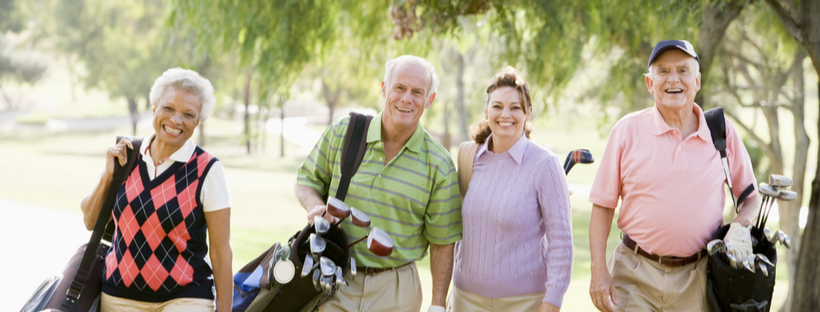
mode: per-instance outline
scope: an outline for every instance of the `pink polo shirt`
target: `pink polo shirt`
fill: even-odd
[[[703,249],[714,232],[723,222],[722,214],[725,206],[725,178],[720,157],[714,146],[701,108],[693,103],[693,110],[699,118],[699,125],[696,132],[682,140],[680,130],[668,127],[656,106],[626,115],[612,128],[588,199],[594,204],[613,209],[618,206],[618,198],[622,200],[617,226],[646,251],[660,255],[689,256]],[[732,123],[726,119],[727,155],[735,196],[739,195],[749,184],[756,184],[749,156]],[[757,196],[756,190],[750,197]]]

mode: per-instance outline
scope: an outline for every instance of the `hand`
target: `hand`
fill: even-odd
[[[593,271],[590,286],[590,295],[594,304],[599,311],[613,312],[614,310],[612,304],[617,305],[617,296],[615,291],[615,287],[609,272],[605,269],[600,272]]]
[[[560,310],[561,309],[556,306],[546,302],[542,302],[542,303],[539,309],[539,312],[559,312]]]
[[[326,205],[315,205],[310,210],[307,216],[309,224],[313,224],[314,216],[320,216],[324,213],[326,209]],[[336,224],[334,223],[338,222],[338,218],[335,217],[328,213],[327,213],[323,216],[332,224]]]
[[[445,308],[442,306],[434,305],[430,305],[427,311],[428,312],[445,312]]]
[[[105,174],[109,176],[113,175],[115,164],[115,159],[119,159],[118,160],[121,166],[125,166],[128,160],[127,157],[127,148],[133,150],[133,146],[131,142],[127,139],[123,138],[115,145],[109,148],[106,153],[106,159]]]
[[[733,222],[724,238],[724,241],[727,247],[727,253],[732,253],[737,259],[742,260],[747,259],[753,254],[752,247],[751,237],[750,233],[751,225],[744,227],[740,222]]]

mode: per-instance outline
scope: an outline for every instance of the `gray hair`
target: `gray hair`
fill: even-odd
[[[166,70],[160,77],[156,79],[150,91],[149,97],[151,104],[155,107],[169,86],[177,90],[183,90],[192,93],[198,97],[201,105],[199,115],[199,122],[204,122],[214,109],[216,101],[214,94],[214,89],[209,80],[201,76],[195,71],[177,67]]]
[[[439,83],[439,79],[435,71],[435,69],[432,63],[425,59],[417,56],[409,55],[402,55],[387,62],[385,66],[386,70],[385,75],[383,80],[387,88],[391,87],[391,81],[393,70],[397,65],[404,64],[416,65],[424,69],[427,75],[429,76],[431,83],[430,87],[427,92],[425,98],[429,98],[430,95],[436,92]]]
[[[653,65],[650,65],[648,69],[648,72],[643,75],[646,77],[654,77],[653,74]],[[700,63],[698,62],[696,62],[696,66],[694,68],[694,73],[692,74],[697,75],[699,72],[700,74]]]

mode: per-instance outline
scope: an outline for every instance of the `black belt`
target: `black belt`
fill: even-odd
[[[363,273],[366,275],[375,275],[383,272],[390,271],[394,271],[400,268],[408,265],[413,262],[409,262],[396,267],[379,268],[369,267],[357,266],[357,273]]]
[[[632,250],[637,250],[637,253],[644,257],[668,267],[678,267],[697,262],[701,259],[706,256],[706,251],[702,250],[692,255],[687,257],[665,256],[661,256],[647,252],[638,246],[636,242],[630,238],[625,233],[622,240],[625,246]]]

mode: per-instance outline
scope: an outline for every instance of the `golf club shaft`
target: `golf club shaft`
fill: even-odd
[[[343,250],[344,251],[348,250],[350,247],[362,241],[367,238],[367,235],[350,244],[346,246]]]

